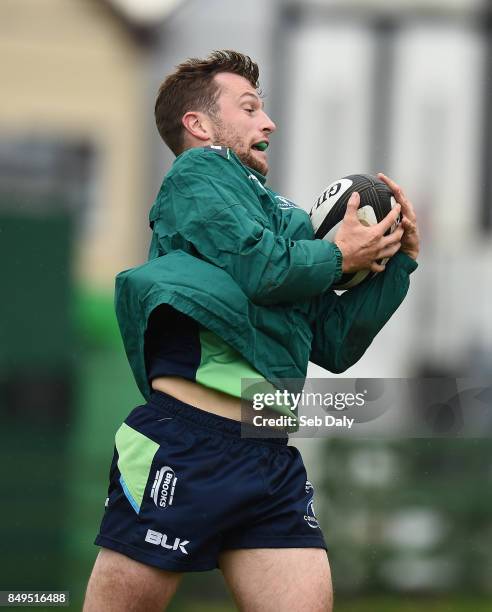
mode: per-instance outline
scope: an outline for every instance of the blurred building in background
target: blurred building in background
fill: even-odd
[[[66,554],[72,540],[80,541],[80,531],[72,529],[71,505],[87,514],[94,482],[84,458],[106,464],[110,451],[100,459],[83,427],[96,425],[92,414],[107,418],[105,410],[122,418],[126,405],[119,412],[111,389],[130,388],[128,375],[116,380],[113,353],[121,353],[112,307],[112,288],[115,272],[140,258],[146,223],[138,204],[147,183],[146,90],[145,65],[146,31],[110,2],[52,0],[47,2],[20,0],[0,4],[0,36],[2,96],[0,112],[0,252],[5,272],[0,310],[0,396],[2,449],[9,461],[2,461],[2,490],[9,502],[8,514],[16,518],[2,522],[2,581],[11,588],[42,588],[66,581]],[[108,383],[109,393],[92,394],[100,379]],[[82,492],[80,507],[76,495],[88,482],[89,496]],[[91,557],[86,538],[82,535],[83,547]],[[96,510],[90,522],[97,523]]]
[[[2,475],[2,487],[15,508],[16,527],[25,533],[21,543],[7,521],[1,538],[9,550],[2,563],[3,588],[71,587],[80,598],[95,551],[92,542],[103,507],[113,431],[140,398],[123,353],[111,303],[115,273],[145,261],[149,236],[147,213],[173,158],[160,139],[152,119],[157,87],[179,61],[226,47],[249,53],[260,65],[266,110],[278,125],[269,150],[272,187],[308,210],[327,184],[348,173],[384,171],[403,185],[418,211],[423,246],[409,296],[363,358],[344,375],[354,377],[467,376],[490,379],[492,372],[492,289],[489,281],[492,264],[492,119],[492,13],[487,0],[316,0],[250,0],[246,6],[235,0],[6,0],[0,3],[1,98],[0,107],[0,254],[7,274],[0,309],[0,404],[4,452],[18,468]],[[388,589],[417,591],[467,589],[487,591],[492,562],[479,537],[492,532],[489,505],[481,501],[481,483],[490,478],[490,463],[482,444],[430,445],[394,444],[300,441],[319,488],[318,513],[325,516],[326,539],[333,541],[335,579],[348,592]],[[32,534],[45,539],[43,549],[22,574],[18,568],[31,553]],[[24,482],[36,500],[37,522],[25,500]],[[444,494],[453,481],[459,484],[454,497]],[[312,365],[310,376],[330,375]],[[420,472],[429,476],[419,491]],[[39,478],[29,478],[34,463]],[[471,469],[477,476],[465,486]]]

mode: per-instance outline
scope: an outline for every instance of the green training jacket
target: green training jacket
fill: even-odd
[[[148,401],[151,392],[146,375],[144,357],[144,334],[150,314],[159,304],[168,304],[197,321],[233,347],[270,382],[280,388],[283,378],[305,378],[309,360],[334,373],[342,372],[359,360],[374,338],[402,302],[409,287],[409,275],[418,265],[404,253],[397,253],[388,263],[384,272],[339,296],[330,287],[341,275],[341,253],[333,243],[314,239],[309,213],[265,186],[265,177],[244,165],[230,149],[223,147],[201,147],[188,150],[179,156],[166,176],[150,214],[150,225],[153,231],[148,263],[119,273],[116,279],[115,306],[126,352],[139,389]]]

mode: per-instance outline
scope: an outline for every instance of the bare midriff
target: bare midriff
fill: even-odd
[[[173,376],[166,376],[153,379],[151,384],[153,389],[167,394],[185,403],[200,409],[220,416],[238,421],[241,421],[241,399],[237,397],[207,387],[201,384],[181,377]]]

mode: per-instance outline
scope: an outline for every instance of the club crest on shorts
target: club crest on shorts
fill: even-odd
[[[164,508],[172,505],[173,501],[175,487],[177,482],[177,478],[173,469],[169,466],[165,466],[156,471],[155,479],[150,494],[154,503],[157,507]]]
[[[313,502],[314,494],[314,488],[312,484],[309,480],[306,480],[305,485],[305,490],[306,494],[311,494],[310,498],[307,503],[306,508],[306,512],[303,517],[311,528],[319,528],[319,524],[315,514]]]
[[[306,508],[306,513],[304,516],[304,518],[308,524],[311,528],[319,528],[319,524],[315,514],[313,503],[313,499],[311,498],[308,502]]]

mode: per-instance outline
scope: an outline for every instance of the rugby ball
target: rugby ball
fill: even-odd
[[[385,183],[374,176],[367,174],[353,174],[337,180],[324,189],[311,210],[310,215],[316,238],[334,242],[337,232],[345,214],[348,201],[354,190],[360,194],[360,205],[357,213],[360,222],[367,226],[375,225],[383,219],[391,210],[396,203],[391,191]],[[344,274],[338,282],[333,285],[333,289],[349,289],[372,277],[376,274],[368,269]],[[400,221],[400,217],[386,233],[393,233]],[[378,262],[384,264],[389,260],[387,258]]]

